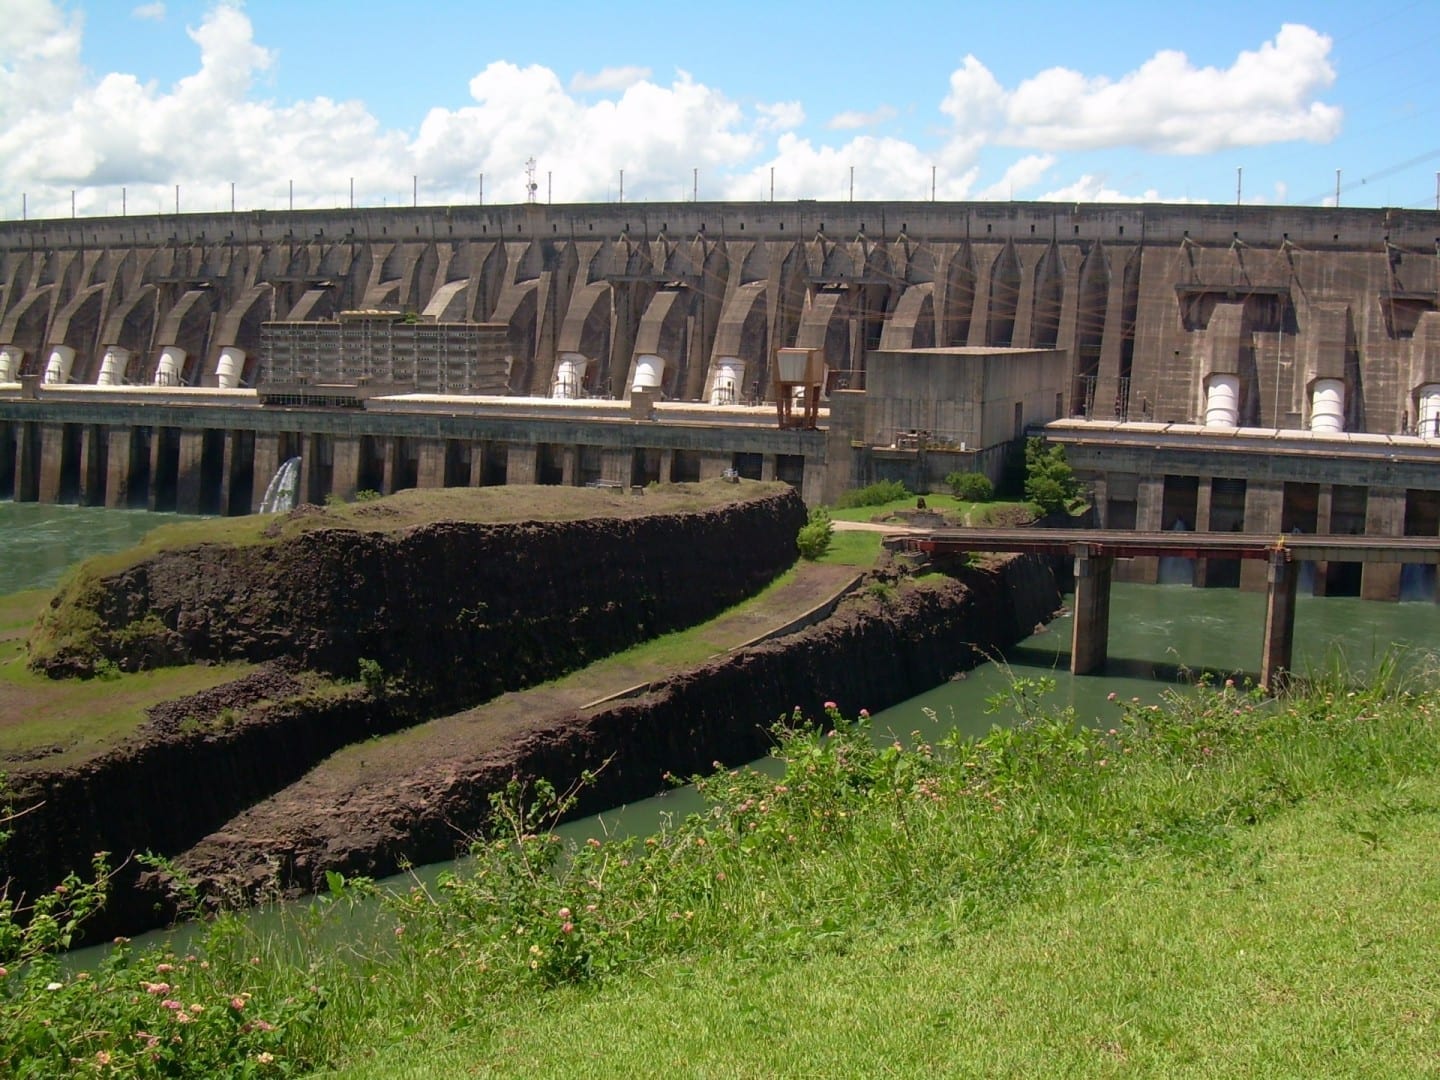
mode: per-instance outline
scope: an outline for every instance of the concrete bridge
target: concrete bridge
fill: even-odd
[[[1298,563],[1335,561],[1392,564],[1440,564],[1440,539],[1433,537],[1393,537],[1282,535],[1273,538],[1254,534],[1178,532],[1120,532],[1100,530],[960,529],[913,531],[886,540],[892,549],[947,555],[981,552],[1016,552],[1074,556],[1075,592],[1070,671],[1084,675],[1103,667],[1108,655],[1110,588],[1115,559],[1150,557],[1217,558],[1262,561],[1266,567],[1266,612],[1259,684],[1269,691],[1281,685],[1291,667]]]

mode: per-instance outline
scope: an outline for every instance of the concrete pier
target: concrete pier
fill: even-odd
[[[1287,550],[1275,550],[1265,564],[1267,589],[1266,610],[1260,674],[1260,687],[1269,693],[1281,689],[1291,667],[1299,564],[1293,561]]]
[[[1077,547],[1074,553],[1074,610],[1072,622],[1071,674],[1088,674],[1103,668],[1108,657],[1108,637],[1111,585],[1115,560],[1112,556],[1092,555],[1087,548]]]

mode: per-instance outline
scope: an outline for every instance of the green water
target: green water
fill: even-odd
[[[0,501],[0,595],[32,589],[54,587],[66,569],[90,556],[123,550],[133,545],[152,529],[167,522],[194,520],[184,515],[151,513],[139,510],[115,510],[93,507],[47,505]]]

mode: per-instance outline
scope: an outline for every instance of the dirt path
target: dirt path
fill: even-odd
[[[408,823],[447,804],[470,776],[501,768],[526,739],[565,724],[588,706],[674,673],[659,660],[611,658],[549,684],[504,695],[479,707],[436,719],[393,736],[346,747],[315,767],[302,779],[242,813],[182,856],[178,863],[200,876],[248,877],[254,884],[269,858],[291,863],[302,881],[326,852],[352,844],[357,837],[404,833]],[[856,568],[801,563],[792,579],[764,596],[704,625],[700,633],[712,656],[773,633],[844,593],[862,574]]]

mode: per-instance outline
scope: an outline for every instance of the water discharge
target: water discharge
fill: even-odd
[[[258,512],[267,514],[290,511],[297,505],[300,474],[301,458],[296,456],[288,459],[281,464],[267,486],[262,498]]]

